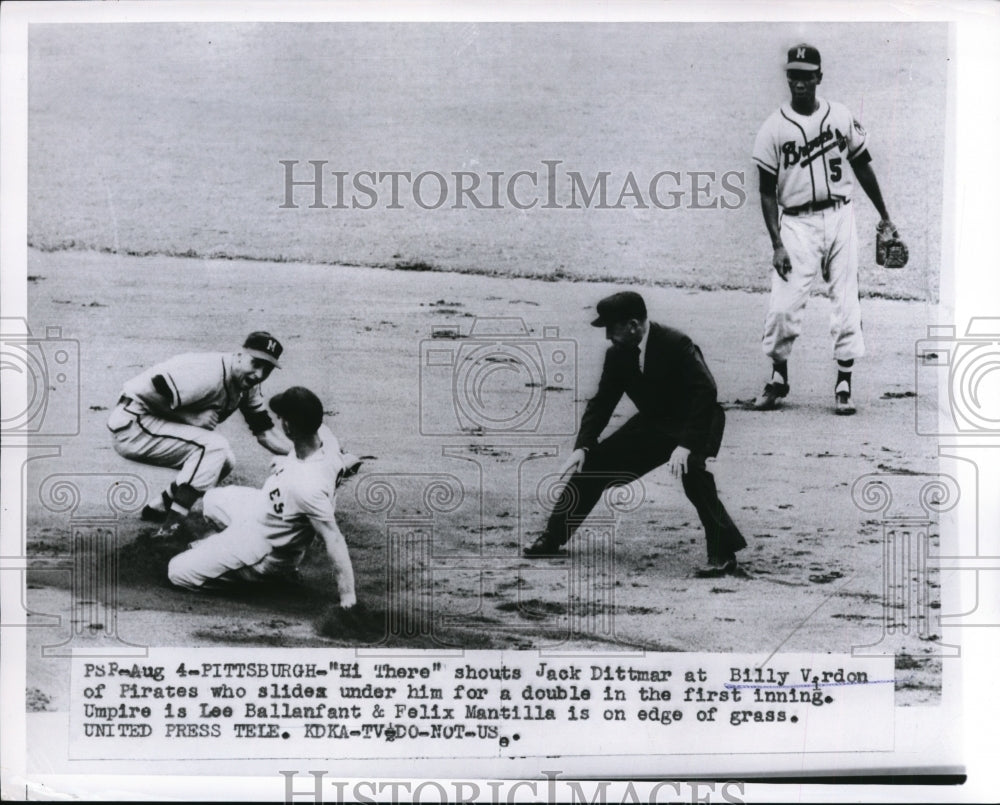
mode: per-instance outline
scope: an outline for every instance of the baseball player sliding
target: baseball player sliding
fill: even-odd
[[[835,414],[855,414],[851,384],[853,361],[865,355],[858,287],[858,239],[851,203],[856,179],[881,216],[880,233],[898,237],[885,206],[867,148],[865,131],[843,105],[817,97],[816,90],[822,79],[820,52],[809,44],[799,44],[788,50],[786,72],[791,98],[767,119],[757,136],[752,156],[758,167],[763,218],[773,246],[773,269],[769,309],[764,323],[763,351],[772,361],[772,377],[752,406],[757,410],[772,410],[789,392],[788,358],[802,327],[803,314],[812,284],[818,273],[824,279],[832,305],[830,327],[838,369],[835,391]]]
[[[214,353],[183,354],[156,365],[126,382],[108,422],[116,452],[124,457],[139,462],[178,469],[177,477],[157,502],[144,508],[141,518],[163,524],[154,536],[163,538],[172,535],[195,502],[233,469],[236,460],[227,440],[213,430],[238,408],[260,444],[276,455],[286,455],[293,445],[277,430],[265,407],[260,385],[277,366],[283,346],[267,332],[251,332],[240,350],[232,354]]]
[[[273,460],[271,473],[261,489],[233,486],[210,489],[204,499],[204,516],[222,530],[195,543],[169,561],[168,579],[177,586],[196,590],[229,582],[255,582],[294,573],[315,536],[321,536],[333,566],[340,598],[340,615],[347,620],[356,603],[354,576],[348,547],[335,519],[335,491],[343,479],[356,471],[360,463],[356,457],[343,453],[335,436],[323,423],[323,405],[315,394],[304,387],[292,387],[270,399],[269,408],[278,416],[283,431],[295,447],[291,453]]]

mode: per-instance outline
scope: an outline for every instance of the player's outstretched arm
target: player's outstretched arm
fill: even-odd
[[[355,581],[353,568],[346,541],[335,521],[331,520],[309,518],[313,528],[323,540],[328,554],[332,563],[340,599],[340,606],[346,608],[352,607],[356,602]]]
[[[259,444],[272,453],[276,455],[288,455],[293,449],[292,442],[281,432],[276,427],[272,427],[255,435]]]

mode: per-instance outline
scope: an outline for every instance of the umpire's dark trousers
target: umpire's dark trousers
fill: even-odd
[[[677,444],[671,437],[652,427],[642,414],[637,414],[617,431],[588,451],[582,472],[574,473],[563,490],[549,519],[546,529],[546,537],[557,546],[567,543],[599,500],[603,492],[610,487],[624,485],[667,463]],[[705,530],[709,562],[726,561],[746,546],[746,542],[719,499],[713,474],[705,468],[705,457],[692,453],[688,459],[687,472],[682,475],[682,483],[685,494],[694,506]]]

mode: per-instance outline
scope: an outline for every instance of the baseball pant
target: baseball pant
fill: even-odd
[[[275,570],[270,561],[271,547],[261,529],[259,514],[262,504],[262,494],[259,489],[231,486],[209,490],[204,499],[204,516],[223,530],[191,544],[187,550],[172,558],[168,566],[168,578],[172,584],[190,589],[200,589],[215,582],[258,581]]]
[[[858,238],[853,212],[849,204],[797,216],[783,215],[780,226],[781,238],[790,258],[792,269],[784,281],[772,270],[770,303],[765,322],[762,344],[763,352],[774,362],[787,361],[796,338],[801,334],[804,311],[814,279],[827,268],[826,290],[832,304],[830,327],[834,348],[834,357],[838,360],[861,358],[865,354],[858,289]]]
[[[192,500],[178,501],[188,507],[202,494],[228,475],[235,465],[235,457],[227,440],[222,436],[206,429],[162,419],[139,409],[134,402],[120,402],[109,417],[108,426],[112,432],[116,453],[130,460],[179,470],[175,482],[177,489],[190,488]]]
[[[599,500],[606,489],[627,484],[667,462],[677,443],[651,427],[642,414],[636,414],[617,431],[588,451],[582,472],[574,473],[561,493],[547,524],[546,533],[557,544],[567,543]],[[709,561],[725,561],[746,546],[746,542],[719,499],[713,475],[705,467],[705,458],[693,453],[689,456],[687,472],[682,475],[682,486],[687,497],[695,507],[705,531]]]

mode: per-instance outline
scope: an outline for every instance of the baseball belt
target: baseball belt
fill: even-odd
[[[850,199],[828,199],[824,201],[811,203],[793,207],[785,208],[781,211],[783,215],[797,216],[799,215],[822,211],[831,208],[836,208],[842,205],[846,205],[850,203]]]

